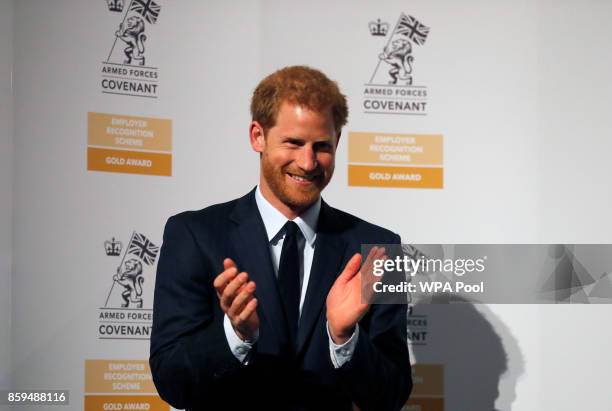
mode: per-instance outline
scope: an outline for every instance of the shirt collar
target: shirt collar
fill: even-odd
[[[269,242],[278,234],[288,220],[285,216],[272,205],[262,194],[258,185],[256,190],[255,197],[257,206],[265,227]],[[304,212],[293,220],[298,226],[309,245],[313,247],[316,236],[316,225],[319,217],[321,206],[321,197]]]

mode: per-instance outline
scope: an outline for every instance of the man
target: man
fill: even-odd
[[[406,337],[406,305],[371,305],[361,302],[360,245],[400,243],[398,235],[328,206],[319,195],[333,175],[336,148],[348,114],[346,100],[336,85],[321,72],[307,67],[297,66],[282,69],[265,78],[254,91],[251,106],[250,144],[260,156],[260,184],[243,198],[171,217],[166,225],[156,281],[150,363],[156,388],[163,399],[175,407],[193,410],[275,409],[288,410],[350,410],[353,402],[362,410],[398,410],[405,402],[412,387]],[[384,248],[373,248],[366,262],[386,257]]]

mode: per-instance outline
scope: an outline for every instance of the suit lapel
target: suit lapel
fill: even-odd
[[[256,294],[258,301],[258,313],[263,314],[271,328],[274,329],[281,342],[286,339],[287,333],[283,310],[271,259],[266,231],[256,206],[254,191],[239,199],[231,217],[236,223],[234,230],[229,235],[239,263],[238,267],[239,271],[246,271],[251,279],[256,283]]]
[[[298,333],[298,354],[302,351],[323,308],[328,293],[340,270],[344,255],[346,244],[341,237],[337,218],[332,208],[322,201],[320,214],[317,226],[317,236],[315,244],[315,251],[306,294],[300,318]]]

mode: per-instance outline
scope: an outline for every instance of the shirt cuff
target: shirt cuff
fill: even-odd
[[[329,330],[329,326],[326,322],[326,327],[329,339],[329,346],[330,356],[332,363],[336,369],[341,367],[351,359],[355,349],[356,344],[358,340],[359,330],[359,325],[357,324],[354,332],[350,338],[344,343],[340,345],[334,343],[332,339]]]
[[[253,346],[256,342],[259,336],[259,332],[257,330],[255,337],[252,341],[245,341],[241,340],[236,333],[227,315],[224,315],[224,329],[227,341],[231,351],[234,356],[243,364],[248,364],[248,356]]]

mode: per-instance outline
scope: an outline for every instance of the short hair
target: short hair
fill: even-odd
[[[257,121],[266,131],[276,124],[277,115],[281,105],[284,102],[300,105],[313,111],[322,113],[330,108],[337,134],[347,122],[348,112],[346,97],[340,91],[336,82],[329,79],[325,74],[318,70],[307,66],[290,66],[278,70],[264,78],[254,90],[250,108],[253,121]]]

